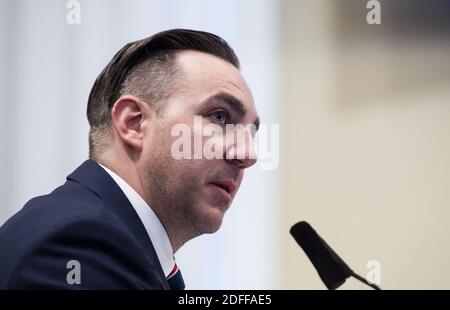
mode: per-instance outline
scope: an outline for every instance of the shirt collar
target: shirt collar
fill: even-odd
[[[166,277],[170,274],[175,264],[172,247],[166,231],[157,216],[151,208],[139,194],[119,176],[109,169],[101,164],[99,164],[113,179],[121,189],[135,210],[144,226],[153,245],[164,273]]]

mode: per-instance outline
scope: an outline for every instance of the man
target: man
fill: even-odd
[[[0,289],[184,289],[184,282],[174,260],[174,253],[187,241],[202,234],[216,232],[243,178],[243,171],[255,163],[255,154],[251,142],[227,138],[251,127],[253,135],[259,123],[251,93],[239,70],[239,60],[224,40],[210,33],[179,29],[174,29],[125,45],[114,57],[95,81],[88,100],[87,114],[90,126],[89,143],[89,159],[68,176],[66,183],[49,194],[32,199],[0,228]],[[182,124],[194,141],[180,145],[175,128]],[[205,158],[208,149],[223,156]],[[179,156],[177,150],[186,155],[191,150],[195,157]],[[215,130],[205,132],[203,126],[212,125]],[[231,130],[227,130],[229,124],[243,124]],[[224,135],[218,134],[217,128],[226,130]],[[198,127],[199,119],[203,127]]]

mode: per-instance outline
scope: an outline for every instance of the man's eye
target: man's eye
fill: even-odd
[[[227,112],[223,111],[215,111],[217,112],[213,112],[210,116],[214,122],[222,124],[226,124],[228,122],[229,118],[229,116]]]

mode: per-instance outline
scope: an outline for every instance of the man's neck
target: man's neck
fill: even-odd
[[[154,212],[165,229],[170,241],[174,253],[188,241],[198,236],[199,234],[193,231],[185,231],[181,228],[187,226],[177,222],[173,222],[174,217],[171,215],[164,212],[167,206],[159,206],[157,202],[151,202],[150,196],[145,189],[143,177],[140,176],[139,171],[144,171],[137,168],[134,162],[127,163],[128,159],[120,160],[114,160],[105,156],[101,158],[94,158],[95,161],[111,170],[121,178],[141,196]],[[116,164],[120,161],[120,165]]]

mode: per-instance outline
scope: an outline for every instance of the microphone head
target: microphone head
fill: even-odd
[[[328,245],[307,222],[301,221],[293,226],[290,230],[292,236],[304,251],[314,266],[322,280],[328,289],[333,290],[339,287],[345,282],[347,278],[351,276],[353,272],[345,263]]]

